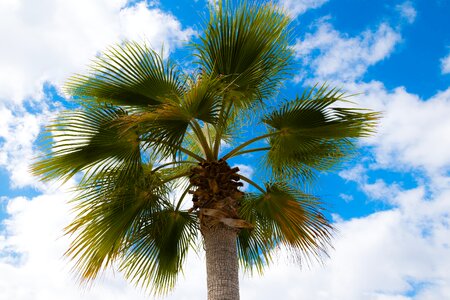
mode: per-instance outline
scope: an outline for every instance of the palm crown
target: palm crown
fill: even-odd
[[[200,233],[221,226],[236,232],[238,260],[244,268],[261,270],[271,259],[271,251],[278,245],[282,245],[299,257],[318,256],[325,252],[330,241],[332,227],[323,215],[321,201],[301,189],[319,171],[328,170],[353,151],[354,139],[372,134],[378,115],[370,111],[339,107],[339,102],[346,101],[343,93],[325,86],[311,88],[295,98],[272,107],[267,104],[290,74],[293,54],[290,48],[289,18],[283,12],[269,4],[235,6],[225,1],[210,10],[210,19],[194,48],[196,70],[190,74],[183,73],[176,65],[145,45],[128,41],[110,48],[97,58],[89,74],[73,76],[66,84],[66,90],[79,104],[78,108],[63,112],[47,127],[50,133],[47,154],[34,163],[32,170],[44,180],[67,179],[81,172],[74,201],[77,215],[65,231],[76,236],[66,254],[76,262],[75,268],[82,279],[89,281],[114,262],[130,281],[159,293],[166,292],[174,285],[189,249],[195,248]],[[228,164],[230,158],[256,152],[261,161],[258,167],[267,176],[262,183],[253,181]],[[238,120],[244,115],[259,124],[260,135],[239,144],[233,143],[244,124]],[[248,182],[256,192],[241,192],[242,181]],[[224,143],[235,146],[225,154]]]

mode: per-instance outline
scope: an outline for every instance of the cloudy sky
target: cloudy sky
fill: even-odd
[[[292,45],[296,55],[296,74],[280,93],[280,99],[293,97],[305,87],[325,81],[357,95],[352,99],[361,106],[384,112],[376,136],[360,141],[360,155],[333,174],[323,174],[314,189],[326,202],[333,222],[339,230],[334,240],[334,249],[322,265],[315,264],[303,269],[280,256],[263,277],[242,275],[241,299],[373,300],[450,299],[450,137],[450,0],[377,1],[361,0],[279,0],[278,5],[283,5],[294,20],[295,38]],[[145,294],[126,283],[119,273],[109,270],[91,289],[80,289],[70,271],[70,263],[61,258],[69,239],[62,234],[62,229],[71,219],[67,189],[72,183],[60,188],[55,184],[41,184],[27,172],[29,161],[38,151],[38,136],[48,119],[70,104],[60,92],[61,83],[74,72],[82,72],[93,57],[109,45],[128,39],[148,42],[156,49],[163,47],[182,67],[191,68],[189,52],[182,47],[202,34],[199,24],[206,16],[207,0],[159,1],[94,0],[0,0],[0,7],[0,197],[0,300],[57,300],[149,299]],[[202,253],[190,257],[176,289],[167,299],[204,299],[207,286]],[[250,176],[255,168],[243,160],[241,166]]]

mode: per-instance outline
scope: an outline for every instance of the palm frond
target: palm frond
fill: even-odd
[[[197,237],[198,225],[196,216],[182,211],[178,211],[171,207],[167,207],[159,211],[144,215],[139,225],[128,240],[128,244],[124,250],[125,253],[119,269],[124,272],[125,276],[137,285],[150,290],[156,294],[164,294],[174,287],[178,275],[182,270],[183,263],[190,247],[193,247]]]
[[[201,142],[198,136],[191,132],[188,132],[185,137],[184,144],[185,147],[198,155],[202,156],[206,155]],[[207,124],[203,124],[203,127],[201,127],[201,131],[206,140],[207,146],[211,149],[216,141],[217,127]],[[231,135],[226,131],[222,133],[221,137],[220,141],[227,142],[231,142]]]
[[[183,96],[181,103],[181,109],[192,119],[197,119],[207,123],[214,124],[217,122],[218,114],[220,110],[223,91],[223,87],[219,83],[218,79],[212,79],[204,76],[190,82],[187,92]]]
[[[306,92],[301,96],[266,115],[262,122],[268,125],[269,132],[274,133],[269,137],[270,149],[265,158],[267,166],[269,166],[277,178],[293,178],[297,177],[306,181],[314,176],[315,169],[321,171],[330,169],[343,159],[351,154],[354,148],[354,138],[365,137],[372,134],[379,118],[379,114],[371,111],[353,108],[341,108],[333,106],[338,102],[347,101],[344,94],[335,89],[329,89],[325,85],[317,89],[314,88]]]
[[[198,226],[196,216],[175,209],[168,199],[169,193],[172,189],[166,182],[168,178],[181,172],[181,165],[169,171],[157,172],[149,165],[144,167],[140,177],[136,180],[118,181],[121,176],[104,174],[93,180],[84,182],[78,186],[79,195],[71,201],[75,204],[76,219],[66,228],[66,233],[75,236],[66,255],[75,262],[74,270],[82,282],[90,282],[94,279],[104,270],[116,262],[120,263],[119,269],[133,282],[157,294],[167,293],[173,286],[177,276],[181,270],[188,248],[192,246],[197,234]]]
[[[165,156],[171,155],[175,156],[179,154],[179,150],[188,131],[189,126],[195,125],[198,120],[209,123],[214,124],[217,119],[217,114],[220,108],[220,92],[215,81],[204,78],[189,84],[185,93],[181,98],[176,101],[172,101],[168,100],[163,104],[148,106],[145,111],[123,116],[121,122],[123,127],[134,130],[140,133],[141,139],[144,143],[145,148],[152,148],[153,152],[158,152]]]
[[[129,131],[132,130],[139,132],[144,149],[152,148],[152,152],[159,153],[165,156],[173,155],[174,156],[178,153],[189,125],[190,121],[189,115],[184,111],[180,109],[179,105],[171,103],[154,106],[145,111],[123,116],[120,121],[121,125]]]
[[[323,215],[323,210],[320,200],[312,196],[305,194],[282,182],[266,183],[266,192],[262,194],[247,194],[242,201],[240,212],[240,217],[254,225],[253,231],[242,231],[239,236],[239,251],[241,259],[249,267],[255,266],[260,269],[262,263],[270,262],[270,251],[277,245],[282,244],[300,260],[313,257],[318,259],[327,253],[333,228]]]
[[[239,229],[237,243],[240,262],[245,269],[261,271],[271,261],[273,250],[284,246],[300,261],[321,257],[328,251],[333,228],[324,216],[321,200],[301,191],[296,184],[309,182],[318,171],[330,169],[353,151],[356,139],[373,133],[380,114],[346,105],[346,95],[339,90],[316,86],[261,117],[268,105],[263,101],[273,96],[289,74],[293,53],[290,44],[290,18],[271,2],[255,0],[238,5],[232,0],[221,0],[210,11],[210,19],[199,42],[194,45],[199,69],[190,76],[181,73],[177,67],[147,46],[131,42],[125,42],[110,48],[95,59],[88,74],[71,77],[64,88],[81,106],[71,111],[62,112],[47,129],[45,154],[32,165],[32,172],[43,180],[67,180],[78,173],[84,173],[75,190],[77,194],[72,201],[76,217],[65,231],[74,238],[65,255],[74,261],[74,269],[82,282],[90,282],[115,263],[129,280],[155,294],[164,294],[173,288],[190,248],[196,248],[198,232],[210,225],[205,219],[224,215],[221,222]],[[272,180],[263,187],[229,167],[229,158],[252,152],[264,153],[261,157]],[[266,129],[260,135],[238,145],[219,160],[221,144],[243,136],[238,132],[253,124],[255,119],[261,120]],[[240,179],[252,185],[260,192],[243,194],[237,189]],[[188,211],[183,211],[182,204],[188,192],[199,198]],[[175,188],[184,192],[172,200]],[[199,215],[190,212],[199,209]]]
[[[174,191],[174,190],[185,187],[189,183],[188,179],[191,172],[192,167],[197,166],[199,162],[191,162],[181,163],[164,168],[158,171],[160,175],[164,182],[170,183],[170,190]]]
[[[140,173],[140,177],[125,181],[121,179],[125,176],[118,176],[116,172],[99,176],[94,180],[85,181],[77,186],[78,194],[71,202],[75,204],[74,210],[77,214],[76,219],[65,229],[67,235],[76,235],[65,255],[75,262],[74,269],[82,282],[89,282],[96,278],[100,272],[107,268],[115,261],[121,258],[124,248],[128,245],[129,240],[142,225],[142,219],[151,214],[160,211],[162,207],[168,203],[168,190],[158,174],[147,170]]]
[[[95,105],[76,110],[63,112],[47,129],[48,135],[46,154],[33,164],[32,171],[35,175],[39,175],[43,180],[58,179],[66,180],[80,171],[86,171],[86,177],[98,172],[116,169],[124,169],[126,176],[132,176],[141,170],[141,158],[139,136],[135,131],[123,131],[118,121],[128,113],[123,109],[106,105]]]
[[[255,270],[260,274],[262,274],[265,267],[272,262],[272,257],[271,252],[277,244],[268,234],[265,230],[265,226],[257,225],[251,229],[244,228],[239,231],[237,239],[238,255],[240,264],[245,271],[249,271],[251,273]],[[255,215],[248,212],[244,218],[252,224],[254,225],[258,222]],[[248,207],[243,209],[244,212]]]
[[[205,156],[204,149],[203,151],[202,146],[197,136],[192,132],[187,132],[185,136],[184,142],[183,146],[187,149],[188,149],[194,153],[199,156]]]
[[[274,94],[286,74],[286,70],[293,53],[289,47],[289,31],[288,27],[290,20],[281,10],[270,4],[251,5],[245,2],[241,5],[236,7],[229,1],[224,0],[216,7],[211,7],[210,18],[200,42],[194,46],[198,51],[199,63],[204,71],[211,77],[220,77],[227,87],[228,99],[237,102],[247,102],[247,105],[256,99],[261,100]]]
[[[83,101],[94,101],[110,103],[117,105],[131,105],[141,107],[145,107],[162,103],[167,99],[177,99],[184,93],[184,82],[181,78],[177,69],[170,61],[164,61],[163,57],[147,46],[132,42],[126,42],[110,48],[106,51],[94,61],[91,67],[91,74],[87,75],[76,75],[69,79],[65,86],[65,90],[69,95],[80,98]]]

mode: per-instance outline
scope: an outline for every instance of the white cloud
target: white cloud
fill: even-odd
[[[293,265],[272,267],[261,279],[257,277],[243,282],[243,299],[299,299],[299,297],[306,299],[354,300],[365,299],[442,299],[450,287],[447,266],[450,262],[450,253],[448,249],[448,241],[450,237],[450,230],[448,226],[450,206],[447,200],[449,189],[432,199],[426,199],[423,187],[401,192],[393,201],[401,204],[396,209],[375,213],[367,217],[336,223],[339,231],[334,242],[335,249],[323,267],[315,266],[308,270],[301,271]],[[425,283],[423,290],[418,290],[416,296],[406,297],[406,293],[415,291],[414,284]],[[427,293],[431,294],[428,298],[422,295]]]
[[[246,177],[250,179],[252,179],[253,174],[254,172],[254,168],[253,170],[252,166],[243,164],[235,164],[237,165],[233,165],[232,168],[237,167],[240,169],[239,173]],[[241,181],[244,184],[242,188],[243,191],[247,191],[249,186],[249,184],[248,183],[241,180]]]
[[[351,37],[341,33],[333,28],[331,24],[322,21],[314,33],[307,33],[303,39],[297,41],[293,48],[297,56],[302,62],[305,67],[310,67],[316,80],[338,80],[349,81],[357,79],[365,73],[368,67],[373,65],[389,56],[394,49],[396,44],[401,40],[401,35],[386,23],[381,23],[375,31],[369,30],[363,32],[357,36]]]
[[[450,263],[449,241],[450,237],[450,216],[450,186],[429,198],[423,186],[408,190],[402,190],[390,201],[397,204],[396,209],[375,213],[366,217],[344,221],[338,221],[336,225],[339,229],[334,242],[335,249],[331,252],[331,258],[325,260],[324,265],[313,264],[310,268],[301,269],[288,260],[282,259],[267,270],[263,277],[253,277],[241,276],[241,295],[243,299],[297,299],[301,297],[307,299],[356,300],[407,299],[411,300],[444,299],[450,288],[450,275],[447,267]],[[5,221],[6,231],[0,234],[2,244],[0,259],[0,299],[30,300],[47,299],[89,300],[116,299],[148,299],[142,292],[126,283],[119,273],[108,272],[89,290],[79,289],[69,271],[71,265],[61,258],[69,240],[60,231],[70,220],[69,208],[64,201],[68,195],[59,192],[28,199],[20,197],[8,200],[8,212],[11,216]],[[185,272],[176,289],[167,299],[204,299],[206,292],[206,280],[204,258],[191,255],[188,260]],[[421,286],[416,296],[406,297],[405,293],[414,291],[416,285]],[[10,251],[14,251],[19,254],[15,259]]]
[[[367,179],[367,177],[365,174],[366,171],[363,165],[359,164],[357,164],[357,165],[349,169],[344,170],[339,173],[340,176],[346,180],[358,182],[363,181]]]
[[[350,202],[354,200],[354,199],[353,195],[341,193],[341,194],[338,196],[346,202]]]
[[[450,74],[450,54],[442,59],[441,60],[441,68],[442,74]]]
[[[400,189],[398,185],[399,184],[387,184],[384,180],[380,179],[376,179],[373,183],[367,182],[363,183],[361,186],[362,190],[373,200],[387,200],[394,198],[398,194]]]
[[[0,233],[0,300],[37,300],[41,299],[50,300],[65,299],[69,300],[136,299],[148,299],[148,295],[125,281],[120,273],[108,271],[89,289],[81,288],[70,271],[72,264],[63,258],[63,254],[69,243],[69,238],[63,235],[63,227],[69,223],[71,217],[69,207],[66,202],[68,195],[62,192],[55,192],[28,199],[21,197],[8,200],[7,211],[11,216],[4,220],[5,231]],[[206,280],[204,272],[203,258],[191,254],[186,271],[186,278],[180,277],[180,287],[168,299],[178,300],[201,299],[206,291]],[[198,288],[192,290],[193,286]]]
[[[352,99],[358,102],[359,106],[383,112],[376,134],[372,137],[364,140],[364,144],[373,146],[377,166],[397,170],[409,170],[413,169],[424,170],[430,175],[436,176],[444,174],[450,166],[450,134],[450,120],[448,116],[450,112],[450,89],[438,93],[428,99],[422,99],[417,95],[409,93],[402,86],[391,91],[387,91],[381,82],[376,82],[346,85],[350,93],[363,93]]]
[[[28,112],[24,109],[17,107],[8,107],[0,103],[0,167],[4,167],[10,174],[10,182],[13,187],[23,187],[29,185],[36,186],[40,186],[29,172],[29,164],[37,154],[34,151],[34,144],[41,130],[43,125],[51,116],[52,110],[46,107],[46,102],[41,102],[41,112],[36,114]]]
[[[43,96],[42,86],[45,81],[58,85],[73,73],[84,70],[85,66],[94,55],[109,45],[119,42],[123,39],[133,39],[149,41],[153,47],[159,50],[164,43],[165,50],[171,50],[189,39],[195,32],[189,28],[183,28],[180,22],[172,15],[156,7],[147,7],[144,1],[130,7],[124,7],[127,0],[102,0],[98,1],[80,0],[59,1],[55,0],[36,1],[28,0],[18,0],[2,2],[0,12],[0,35],[6,47],[0,47],[0,101],[12,101],[18,104],[29,97],[37,99]]]
[[[416,18],[417,14],[417,12],[413,5],[411,1],[407,1],[403,3],[396,6],[396,7],[399,12],[401,17],[405,19],[410,24],[414,22]]]
[[[0,47],[0,113],[0,167],[4,167],[11,173],[10,180],[13,187],[23,187],[27,185],[36,185],[36,181],[28,172],[28,164],[35,155],[32,148],[42,126],[51,116],[53,111],[47,107],[51,99],[45,99],[43,87],[44,83],[50,83],[57,87],[72,73],[84,70],[85,66],[94,55],[110,44],[120,42],[123,38],[149,42],[158,51],[164,45],[166,52],[171,50],[185,42],[195,33],[191,28],[184,29],[181,24],[174,16],[155,7],[147,7],[144,1],[125,8],[126,0],[103,1],[75,0],[66,1],[48,0],[43,1],[15,0],[1,3],[0,16],[0,36],[8,47]],[[23,102],[32,107],[33,113],[22,107]]]
[[[350,168],[339,172],[339,175],[344,179],[349,181],[353,181],[357,183],[360,190],[364,192],[371,200],[391,201],[399,194],[401,190],[400,186],[396,183],[388,184],[382,179],[378,178],[372,181],[367,174],[367,170],[362,164],[358,164]],[[341,195],[339,196],[347,202],[353,198],[348,199],[352,195]]]
[[[68,207],[64,200],[68,196],[61,193],[54,194],[40,196],[31,200],[21,197],[9,200],[7,211],[12,216],[5,220],[6,231],[3,236],[6,242],[6,246],[11,253],[15,253],[18,257],[14,264],[4,258],[0,259],[0,299],[34,300],[41,299],[68,299],[72,300],[85,299],[118,299],[122,298],[145,299],[120,279],[107,278],[91,293],[84,292],[76,283],[70,272],[70,265],[62,259],[63,255],[68,243],[67,238],[62,235],[62,228],[68,223],[69,217]]]
[[[319,8],[329,0],[279,0],[279,4],[287,13],[289,15],[294,18],[306,12],[307,10],[312,9]]]
[[[389,55],[401,39],[400,34],[384,23],[380,25],[376,31],[367,31],[356,37],[348,37],[337,31],[328,23],[321,23],[315,33],[306,35],[303,41],[298,41],[294,48],[299,58],[303,60],[305,66],[309,64],[314,75],[306,81],[312,83],[328,80],[329,84],[333,86],[344,86],[348,94],[360,94],[352,98],[356,103],[358,107],[369,108],[383,113],[376,135],[363,141],[363,145],[371,146],[375,157],[375,167],[401,171],[425,171],[428,176],[432,176],[434,185],[446,185],[449,180],[445,175],[450,165],[450,134],[450,120],[448,116],[450,112],[450,89],[438,92],[433,96],[427,99],[421,99],[418,95],[410,93],[403,87],[398,87],[388,91],[380,81],[374,81],[367,83],[357,81],[364,74],[369,66],[375,64]],[[366,186],[374,191],[381,187],[381,182],[376,182]],[[444,72],[447,58],[441,60]],[[450,58],[448,67],[450,73]]]
[[[375,168],[400,170],[423,169],[431,176],[430,182],[409,190],[403,190],[398,186],[367,177],[364,167],[349,170],[345,176],[349,180],[357,180],[362,190],[371,198],[386,201],[396,207],[361,218],[344,221],[335,216],[339,229],[331,256],[324,265],[302,270],[292,265],[275,265],[267,271],[264,277],[244,278],[241,283],[243,299],[284,299],[379,300],[388,299],[409,300],[444,299],[450,292],[448,266],[450,262],[449,242],[450,238],[450,179],[445,175],[450,165],[449,138],[450,89],[440,92],[426,101],[400,87],[389,92],[380,82],[345,84],[351,92],[364,92],[357,99],[360,105],[385,112],[377,135],[363,142],[374,149]],[[42,83],[48,81],[57,84],[72,72],[79,71],[96,52],[121,37],[146,38],[157,48],[164,42],[166,47],[173,48],[194,32],[184,28],[174,17],[156,8],[149,8],[142,4],[122,10],[125,0],[106,1],[34,1],[8,0],[0,2],[0,36],[12,46],[0,49],[0,101],[9,101],[9,105],[0,105],[0,165],[9,168],[14,185],[21,186],[32,183],[24,165],[33,153],[32,144],[43,120],[52,110],[44,108],[39,114],[33,114],[10,103],[21,103],[26,97],[42,98]],[[0,233],[0,300],[107,299],[148,299],[143,293],[127,284],[118,273],[108,272],[91,291],[80,290],[69,273],[69,266],[61,257],[68,244],[68,239],[60,234],[70,218],[65,194],[54,192],[31,199],[20,197],[3,201],[7,201],[9,217],[4,220],[5,231]],[[318,78],[350,81],[359,77],[372,65],[387,57],[401,38],[387,23],[351,38],[338,32],[328,24],[322,23],[314,34],[306,35],[303,43],[297,43],[295,50],[311,67]],[[192,256],[174,294],[166,299],[204,299],[207,292],[204,259]],[[404,296],[416,286],[420,286],[415,296]],[[241,169],[251,178],[252,169]]]

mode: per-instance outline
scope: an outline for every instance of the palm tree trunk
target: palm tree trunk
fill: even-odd
[[[237,246],[236,241],[237,235],[236,231],[223,225],[220,225],[214,228],[203,228],[203,234],[206,254],[207,276],[208,300],[239,300],[239,270],[237,252]]]

